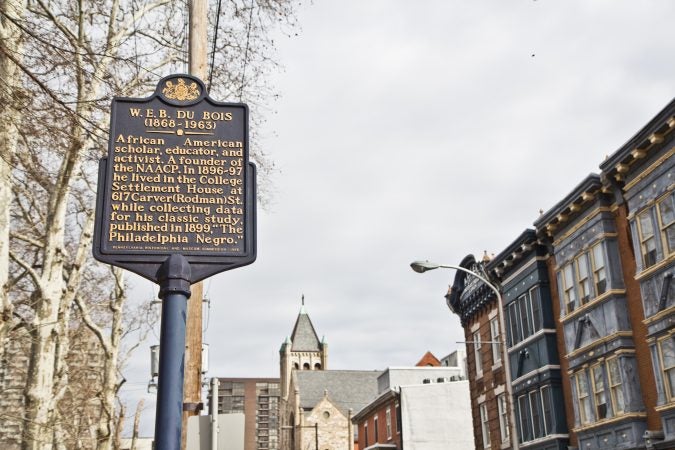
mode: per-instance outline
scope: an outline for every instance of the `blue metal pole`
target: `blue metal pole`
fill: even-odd
[[[162,301],[158,387],[155,428],[155,450],[181,450],[181,440],[183,403],[184,363],[185,349],[187,300],[190,295],[190,265],[182,255],[171,255],[163,264],[157,273],[160,284],[159,297]]]

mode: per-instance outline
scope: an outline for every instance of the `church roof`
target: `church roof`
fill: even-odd
[[[311,410],[322,400],[326,391],[330,400],[346,417],[350,408],[354,415],[378,396],[378,377],[383,373],[379,371],[331,370],[295,370],[295,374],[300,398],[300,407],[306,410]]]
[[[292,343],[291,350],[295,352],[301,351],[316,352],[321,350],[320,342],[310,319],[303,305],[296,321],[291,338]]]

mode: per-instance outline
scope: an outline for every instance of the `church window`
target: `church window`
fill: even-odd
[[[310,366],[309,363],[304,363],[303,366],[303,370],[310,370]]]
[[[330,412],[328,411],[324,411],[323,414],[324,419],[329,419],[330,417]]]
[[[299,369],[299,365],[296,361],[296,363],[294,363],[294,369],[298,370]]]
[[[316,363],[314,366],[314,369],[317,370],[321,370],[321,365],[320,363]]]

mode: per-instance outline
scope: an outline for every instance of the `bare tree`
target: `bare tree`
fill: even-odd
[[[124,333],[135,326],[125,313],[126,292],[118,270],[114,276],[91,260],[97,163],[107,147],[108,109],[112,96],[147,96],[161,76],[182,70],[185,63],[185,34],[186,4],[169,0],[6,0],[0,4],[0,209],[0,348],[7,348],[9,333],[15,333],[29,349],[23,400],[24,412],[20,419],[22,449],[63,448],[69,441],[88,449],[87,434],[93,433],[97,448],[111,449],[115,434],[115,396],[121,383],[120,358]],[[295,0],[228,0],[214,17],[211,36],[214,46],[211,82],[215,98],[248,101],[255,112],[273,95],[265,77],[274,66],[272,30],[279,25],[292,28]],[[93,339],[102,355],[104,368],[94,392],[73,389],[84,375],[74,368],[83,362],[76,357]],[[76,399],[97,405],[99,416],[83,411],[76,419],[62,407]],[[273,166],[257,146],[251,152],[264,174]],[[6,354],[2,366],[11,367]]]

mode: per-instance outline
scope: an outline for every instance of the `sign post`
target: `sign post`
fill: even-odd
[[[163,300],[160,347],[160,363],[155,438],[158,450],[179,450],[181,441],[185,344],[186,302],[190,295],[190,285],[217,273],[252,263],[256,257],[256,218],[255,165],[248,160],[248,109],[245,104],[218,102],[210,99],[201,80],[189,75],[171,75],[160,80],[153,96],[145,98],[114,98],[112,105],[108,155],[100,161],[93,254],[96,259],[134,272],[160,285],[159,297]]]

